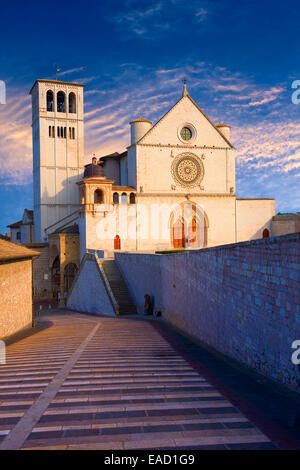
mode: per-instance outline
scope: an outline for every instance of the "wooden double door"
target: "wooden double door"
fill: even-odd
[[[173,247],[176,248],[187,248],[192,245],[197,245],[197,223],[196,216],[194,216],[186,228],[186,233],[185,230],[185,226],[184,222],[182,218],[178,218],[173,225],[172,229],[172,233]]]

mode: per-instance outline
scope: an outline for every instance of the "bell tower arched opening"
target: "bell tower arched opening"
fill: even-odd
[[[76,113],[76,97],[74,93],[72,92],[70,93],[69,94],[69,104],[68,102],[69,106],[69,113]]]
[[[94,196],[94,204],[103,204],[104,202],[104,195],[102,190],[98,189],[96,191],[95,189]]]
[[[48,90],[46,96],[47,108],[47,112],[52,112],[54,111],[54,107],[53,92],[50,90]]]
[[[66,111],[65,94],[64,92],[60,91],[57,94],[57,112],[60,112],[65,113]]]

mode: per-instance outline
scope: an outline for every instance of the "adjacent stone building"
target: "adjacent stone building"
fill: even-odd
[[[32,243],[34,240],[34,221],[33,219],[34,215],[32,210],[25,209],[23,215],[22,220],[16,222],[7,226],[10,228],[10,241],[17,243]]]
[[[297,214],[280,214],[273,217],[272,222],[272,227],[273,235],[276,236],[300,232],[300,213],[295,213]]]
[[[32,259],[39,256],[39,252],[27,248],[10,242],[5,240],[0,239],[0,338],[2,339],[10,336],[24,329],[31,327],[33,321],[32,292],[33,288],[32,283]]]

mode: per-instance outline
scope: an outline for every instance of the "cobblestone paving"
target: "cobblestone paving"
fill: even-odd
[[[124,318],[99,318],[77,314],[51,315],[52,326],[9,346],[7,352],[7,364],[0,366],[0,449],[184,449],[275,449],[275,445],[261,432],[192,367],[185,360],[160,334],[150,322]]]

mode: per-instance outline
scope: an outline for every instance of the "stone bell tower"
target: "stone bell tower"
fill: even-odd
[[[79,198],[76,182],[82,179],[84,164],[84,144],[83,89],[84,85],[53,80],[37,80],[30,91],[32,98],[32,123],[33,157],[34,207],[35,242],[44,242],[50,232],[55,230],[54,224],[71,214],[79,208]]]

